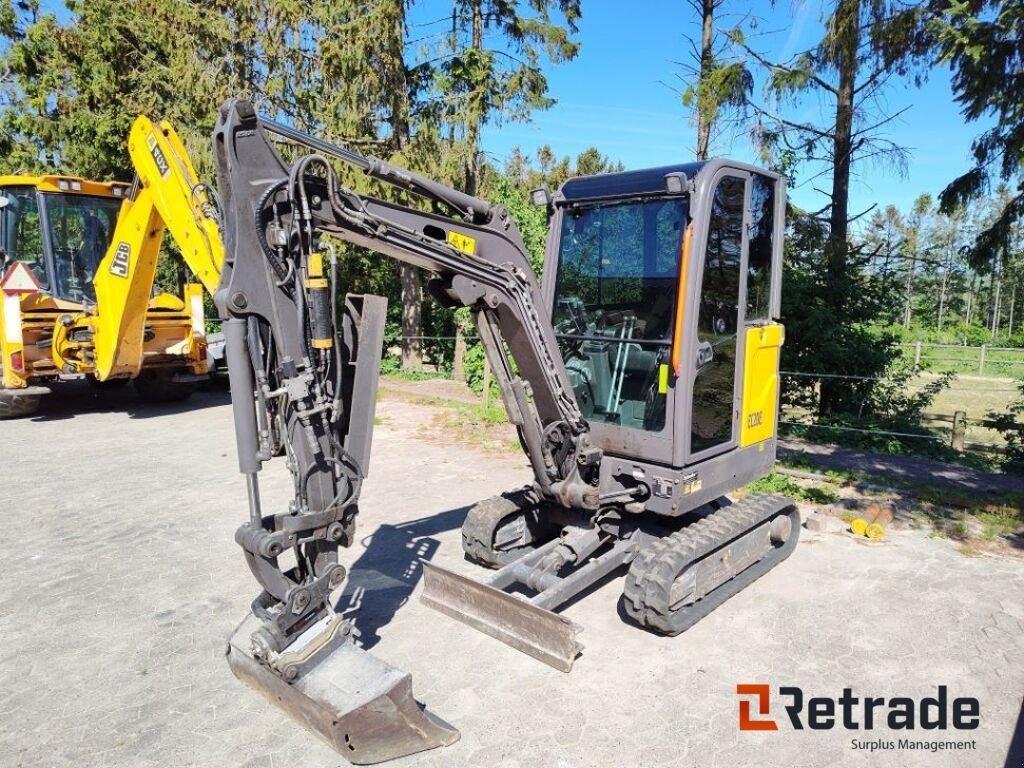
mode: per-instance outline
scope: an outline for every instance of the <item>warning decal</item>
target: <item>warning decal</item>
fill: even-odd
[[[449,231],[447,237],[448,243],[463,252],[469,255],[475,255],[476,243],[474,238],[455,231]]]

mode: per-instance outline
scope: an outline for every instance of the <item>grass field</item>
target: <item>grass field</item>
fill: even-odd
[[[977,420],[987,419],[990,411],[1001,413],[1006,412],[1010,404],[1020,396],[1016,381],[1010,378],[982,377],[967,375],[958,375],[949,388],[939,393],[928,412],[952,416],[957,409],[966,412],[969,421],[966,434],[967,441],[1000,444],[1004,441],[998,432],[970,422]],[[933,374],[923,374],[911,382],[911,386],[920,387],[935,379]]]
[[[996,377],[1017,378],[1024,378],[1024,349],[986,348],[984,354],[984,364],[982,364],[980,347],[943,346],[921,344],[920,365],[922,370],[935,373],[950,371],[960,374],[979,375]],[[913,360],[915,356],[915,345],[905,344],[900,346],[908,359]]]

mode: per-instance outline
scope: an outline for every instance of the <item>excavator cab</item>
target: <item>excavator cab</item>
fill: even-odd
[[[606,454],[634,461],[631,470],[657,476],[663,466],[675,470],[692,466],[698,477],[687,480],[693,498],[684,500],[673,494],[663,513],[678,513],[723,493],[722,480],[733,487],[763,474],[774,459],[774,438],[778,384],[777,364],[783,329],[778,323],[786,187],[779,175],[731,161],[717,160],[567,180],[555,199],[543,289],[569,380],[594,442]],[[672,486],[678,485],[674,472],[664,478]]]
[[[92,280],[110,244],[128,186],[121,184],[101,184],[68,177],[15,177],[0,177],[0,247],[3,273],[15,260],[26,264],[41,287],[56,299],[77,303],[96,300]]]

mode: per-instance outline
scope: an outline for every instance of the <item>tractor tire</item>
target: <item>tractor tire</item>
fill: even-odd
[[[38,411],[42,395],[46,392],[37,392],[38,388],[32,387],[25,391],[4,389],[0,391],[0,420],[23,418],[33,415]]]
[[[188,399],[196,389],[196,382],[176,382],[172,380],[172,374],[162,371],[151,372],[143,371],[133,381],[133,385],[140,399],[148,403],[161,403],[178,402]]]
[[[113,391],[122,389],[127,385],[130,380],[125,378],[113,379],[102,381],[90,374],[86,377],[90,386],[100,391]]]

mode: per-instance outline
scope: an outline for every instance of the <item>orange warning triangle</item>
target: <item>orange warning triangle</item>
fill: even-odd
[[[0,282],[0,288],[7,293],[29,293],[41,291],[41,287],[35,276],[26,263],[18,261],[11,266]]]

